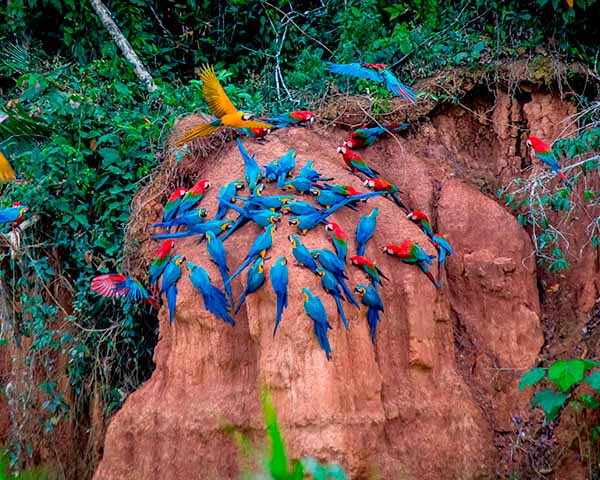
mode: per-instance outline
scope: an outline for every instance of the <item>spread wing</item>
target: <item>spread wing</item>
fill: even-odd
[[[220,118],[227,114],[237,113],[237,109],[233,105],[216,77],[214,67],[208,65],[204,65],[201,69],[200,77],[203,83],[202,89],[206,101],[212,113],[216,116]]]
[[[400,82],[391,72],[387,70],[383,70],[382,74],[386,84],[386,88],[392,93],[397,96],[401,96],[412,104],[416,104],[416,97],[412,89],[408,86]]]
[[[92,290],[98,293],[103,296],[108,297],[115,297],[118,293],[118,289],[117,285],[125,280],[127,278],[121,274],[106,274],[104,275],[97,276],[91,280],[91,286]]]
[[[148,292],[135,278],[131,277],[127,277],[125,280],[116,284],[117,291],[117,295],[121,296],[127,300],[133,301],[137,301],[144,300],[150,298],[150,294]]]
[[[260,128],[275,129],[274,125],[264,122],[256,120],[247,120],[245,121],[243,120],[239,123],[243,125],[243,128]]]
[[[15,173],[10,164],[7,158],[0,149],[0,182],[9,182],[15,179]]]
[[[326,64],[329,70],[333,73],[344,75],[354,76],[359,78],[363,78],[379,82],[383,82],[383,78],[380,73],[372,69],[364,67],[359,63],[340,64],[336,64],[327,62]]]

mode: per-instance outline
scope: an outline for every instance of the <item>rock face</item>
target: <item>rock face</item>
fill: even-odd
[[[102,462],[96,472],[95,479],[182,478],[235,478],[237,473],[236,446],[225,427],[231,425],[257,439],[264,434],[258,395],[262,384],[270,388],[292,457],[309,455],[341,463],[354,479],[377,473],[383,478],[487,478],[495,475],[499,456],[494,444],[494,433],[512,430],[511,415],[526,415],[528,398],[516,392],[519,375],[534,364],[543,343],[538,289],[530,239],[511,214],[478,189],[492,190],[501,180],[515,175],[525,154],[514,145],[523,139],[508,128],[497,132],[499,122],[512,123],[516,114],[507,97],[499,95],[494,128],[466,113],[440,112],[413,136],[398,140],[388,138],[360,154],[400,187],[411,206],[427,212],[455,249],[455,255],[447,260],[447,281],[440,291],[416,268],[382,255],[381,246],[391,241],[416,240],[431,254],[435,253],[427,238],[389,201],[380,197],[360,206],[360,215],[345,208],[332,216],[352,236],[359,217],[376,205],[380,210],[377,230],[366,251],[392,280],[381,290],[385,308],[375,347],[371,344],[365,312],[345,306],[351,328],[345,332],[332,299],[321,290],[319,279],[294,264],[287,237],[291,230],[285,218],[278,228],[268,267],[281,255],[286,255],[290,264],[289,304],[275,339],[272,335],[276,301],[269,283],[247,299],[233,328],[205,313],[201,299],[185,275],[180,279],[175,328],[169,328],[166,308],[160,311],[161,337],[155,351],[156,370],[149,381],[129,397],[108,427]],[[335,147],[345,132],[297,129],[276,132],[264,146],[245,141],[246,148],[263,164],[295,147],[299,166],[313,158],[318,169],[334,176],[336,181],[363,189],[358,179],[345,171]],[[213,214],[220,185],[243,176],[242,162],[234,142],[218,154],[203,160],[198,171],[213,182],[213,190],[202,203]],[[306,286],[323,299],[333,328],[329,334],[334,356],[328,363],[302,307],[301,288]],[[259,229],[250,224],[226,241],[230,269],[238,267]],[[217,285],[220,279],[203,246],[192,238],[179,241],[176,249],[194,263],[205,266]],[[315,229],[302,240],[310,248],[329,246],[324,228]],[[350,286],[364,280],[364,274],[349,266]],[[246,281],[245,273],[232,283],[238,299]],[[547,110],[530,108],[526,120],[535,122],[535,115],[548,116]],[[151,206],[154,218],[160,216],[161,206]],[[145,242],[144,249],[151,253],[156,244]]]

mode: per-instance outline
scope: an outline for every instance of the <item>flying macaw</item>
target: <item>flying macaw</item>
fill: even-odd
[[[259,127],[260,128],[249,128],[235,129],[240,133],[242,133],[251,138],[255,141],[266,140],[265,136],[267,136],[271,129],[267,128],[263,128]]]
[[[191,262],[186,262],[186,268],[189,273],[189,278],[192,284],[202,295],[205,309],[216,317],[221,319],[225,322],[235,326],[235,322],[230,313],[230,306],[224,293],[212,284],[209,275],[203,267],[197,266]]]
[[[403,209],[404,211],[408,212],[408,208],[404,204],[400,198],[398,194],[399,190],[397,186],[384,179],[366,179],[364,182],[365,186],[370,189],[376,191],[384,192],[386,196],[390,196],[399,208]]]
[[[241,266],[233,273],[226,282],[227,285],[249,265],[259,257],[264,258],[268,250],[271,248],[274,236],[275,226],[271,224],[265,230],[265,231],[258,236],[253,243]]]
[[[219,220],[223,219],[227,212],[228,208],[227,206],[223,204],[224,200],[231,203],[235,203],[237,200],[237,192],[244,188],[244,184],[241,180],[236,180],[229,183],[222,187],[219,193],[218,198],[218,210],[216,215],[214,219]]]
[[[174,226],[184,226],[188,228],[193,225],[196,225],[204,222],[208,214],[206,208],[200,208],[200,209],[188,211],[168,221],[151,224],[150,226],[155,227],[166,227],[169,229]]]
[[[233,220],[229,219],[223,220],[210,220],[193,225],[188,225],[188,230],[172,233],[154,234],[150,237],[158,240],[180,238],[197,235],[202,235],[201,240],[202,240],[207,232],[211,231],[217,235],[225,231],[232,226]]]
[[[281,213],[290,213],[294,215],[309,215],[317,213],[321,210],[310,203],[304,201],[298,200],[286,203],[286,205],[281,208]]]
[[[285,182],[281,188],[285,191],[291,189],[301,194],[308,193],[313,186],[313,182],[306,178],[298,176],[289,181]]]
[[[332,176],[328,178],[326,177],[322,177],[320,173],[315,169],[313,168],[314,160],[309,160],[299,172],[299,176],[306,178],[314,182],[324,182],[333,180]]]
[[[407,214],[407,218],[417,224],[426,235],[431,238],[433,235],[433,230],[431,226],[430,220],[426,214],[422,212],[417,210],[413,210]]]
[[[378,208],[374,208],[369,215],[362,216],[357,225],[356,232],[357,256],[364,256],[367,242],[373,237],[375,231],[378,212]]]
[[[405,240],[400,245],[392,244],[386,245],[383,249],[384,253],[400,258],[401,261],[408,264],[417,264],[420,268],[427,276],[436,288],[440,288],[431,272],[428,269],[428,265],[432,265],[432,260],[436,257],[425,254],[427,253],[416,243],[410,240]]]
[[[23,218],[24,213],[29,209],[18,202],[14,202],[12,207],[7,208],[0,210],[0,224],[16,222]]]
[[[257,121],[254,114],[239,111],[234,107],[217,78],[214,67],[207,65],[203,65],[200,71],[200,78],[203,82],[202,87],[202,91],[209,108],[213,115],[217,118],[211,122],[193,125],[185,129],[176,138],[174,143],[177,147],[196,138],[209,135],[223,126],[242,129],[245,128],[263,128],[272,129],[274,126],[263,121]]]
[[[169,222],[177,216],[180,204],[187,190],[184,188],[177,188],[171,195],[167,201],[164,207],[163,222]]]
[[[176,300],[178,291],[176,285],[181,276],[181,268],[185,260],[185,256],[179,254],[174,256],[165,268],[162,278],[160,294],[165,293],[169,312],[169,325],[173,324],[176,308]]]
[[[367,257],[357,255],[350,257],[350,260],[353,265],[357,266],[363,270],[367,274],[370,279],[372,283],[377,284],[383,285],[381,278],[383,278],[389,281],[390,280],[381,270],[376,263]]]
[[[288,176],[294,169],[296,165],[296,153],[295,149],[290,149],[287,153],[278,160],[276,169],[277,179],[277,187],[282,188]]]
[[[244,176],[245,180],[248,185],[250,191],[253,192],[260,182],[262,178],[262,173],[260,167],[253,156],[249,155],[239,138],[236,138],[236,141],[244,162],[245,170]]]
[[[448,241],[444,237],[434,235],[430,238],[433,244],[438,252],[438,284],[440,288],[443,286],[443,272],[447,255],[453,256],[454,254],[453,250]]]
[[[122,298],[128,301],[138,302],[142,301],[149,304],[158,311],[158,305],[156,301],[138,280],[131,276],[127,277],[122,274],[105,274],[94,277],[91,282],[91,289],[102,296],[112,298]]]
[[[315,198],[318,204],[326,208],[330,208],[346,199],[343,195],[339,195],[331,190],[323,190],[317,187],[311,187],[310,192]],[[346,205],[351,209],[356,210],[355,206],[350,203]]]
[[[6,183],[10,182],[15,179],[15,173],[7,157],[0,148],[0,183]]]
[[[153,293],[156,294],[159,279],[171,258],[171,253],[175,245],[174,240],[165,240],[156,252],[156,255],[149,268],[149,273],[150,285],[153,289]]]
[[[196,183],[191,189],[187,190],[181,201],[178,211],[177,216],[181,215],[187,212],[193,208],[197,203],[201,201],[205,192],[212,186],[208,180],[204,179]]]
[[[348,63],[350,64],[337,64],[326,62],[328,69],[333,73],[367,79],[380,83],[385,83],[386,89],[395,96],[400,96],[416,106],[416,97],[412,89],[408,86],[400,82],[388,68],[386,64]]]
[[[288,273],[287,260],[285,256],[281,256],[271,268],[269,274],[272,287],[276,295],[276,319],[273,335],[274,337],[281,320],[283,309],[287,307],[288,303]]]
[[[333,244],[339,259],[345,264],[348,250],[348,236],[347,234],[340,225],[334,222],[330,222],[325,225],[325,231],[331,232],[331,236],[330,238]]]
[[[218,268],[223,281],[225,290],[228,296],[230,304],[233,304],[233,298],[231,286],[225,282],[229,277],[229,269],[227,265],[227,257],[225,249],[221,239],[216,236],[213,232],[206,232],[207,244],[207,250],[212,260]]]
[[[262,257],[258,257],[252,265],[248,271],[247,277],[247,281],[246,286],[240,298],[238,305],[235,310],[235,314],[237,314],[241,306],[246,299],[247,295],[255,292],[263,285],[265,281],[264,268],[264,261]]]
[[[324,290],[332,296],[333,296],[336,303],[337,308],[346,330],[349,328],[347,319],[341,302],[344,298],[341,291],[337,280],[333,274],[321,267],[318,267],[315,272],[321,279],[321,283]]]
[[[538,158],[555,172],[561,178],[563,182],[569,189],[573,188],[572,184],[561,170],[557,159],[552,149],[552,147],[537,137],[531,136],[527,139],[526,143],[528,147],[532,148],[537,158]]]
[[[306,267],[313,273],[316,271],[317,267],[316,263],[309,250],[300,241],[297,235],[292,235],[287,236],[290,242],[292,247],[292,252],[299,265]]]
[[[318,296],[314,296],[309,288],[303,288],[304,304],[305,313],[313,320],[314,332],[318,340],[320,347],[325,351],[328,362],[330,360],[331,348],[327,335],[327,330],[332,328],[327,319],[327,314],[324,306],[321,300]]]
[[[337,146],[338,153],[342,154],[344,161],[349,168],[351,172],[355,174],[359,172],[365,175],[370,178],[376,178],[380,175],[378,172],[369,167],[369,165],[357,154],[344,145]]]
[[[380,316],[379,312],[384,312],[384,308],[383,303],[375,285],[373,284],[368,285],[358,284],[355,288],[355,292],[359,294],[361,301],[367,308],[367,319],[369,324],[370,336],[374,346],[376,343],[376,335],[378,323],[380,322]]]
[[[312,126],[315,120],[315,113],[308,111],[301,110],[299,111],[294,111],[277,115],[276,116],[267,118],[266,121],[274,125],[278,128],[282,128],[292,126]]]
[[[353,296],[351,291],[344,280],[348,278],[346,274],[344,265],[334,253],[326,249],[314,249],[310,252],[314,259],[318,259],[322,266],[327,270],[332,273],[344,291],[345,298],[359,309],[360,307],[358,303]]]
[[[376,142],[379,137],[386,132],[396,132],[401,131],[407,128],[412,124],[408,123],[396,124],[398,123],[380,127],[375,127],[367,128],[364,126],[353,131],[350,138],[347,139],[342,143],[349,148],[353,149],[371,146]]]

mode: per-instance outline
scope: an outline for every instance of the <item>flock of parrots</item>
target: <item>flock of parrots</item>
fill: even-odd
[[[150,292],[134,277],[121,274],[103,274],[92,279],[91,288],[102,296],[145,302],[158,309],[158,297],[164,294],[168,308],[170,324],[175,320],[177,285],[185,268],[193,286],[201,294],[206,311],[234,326],[234,319],[248,295],[260,289],[266,281],[265,266],[277,226],[284,214],[289,215],[288,223],[296,228],[297,234],[288,235],[292,254],[298,265],[309,270],[319,277],[324,291],[334,297],[338,312],[346,329],[350,327],[342,304],[345,300],[360,309],[355,293],[366,308],[371,340],[375,344],[377,326],[384,308],[378,289],[388,279],[374,261],[365,255],[367,246],[376,229],[378,207],[360,218],[355,228],[356,254],[348,257],[348,232],[328,218],[338,209],[347,208],[357,211],[360,204],[376,196],[387,196],[425,233],[437,251],[437,278],[428,270],[436,257],[427,254],[416,242],[405,240],[399,244],[387,244],[382,251],[408,264],[416,264],[438,289],[442,286],[445,259],[454,252],[447,240],[434,232],[427,216],[418,210],[409,211],[400,198],[398,187],[384,179],[354,151],[373,145],[382,134],[406,129],[410,123],[356,129],[337,149],[345,164],[353,175],[365,177],[364,184],[370,191],[363,193],[350,186],[331,183],[334,179],[317,171],[311,159],[296,173],[296,151],[292,149],[262,168],[246,150],[238,137],[237,142],[244,165],[244,181],[236,180],[221,187],[218,196],[218,210],[213,218],[208,218],[207,209],[198,206],[211,186],[209,180],[200,180],[191,189],[177,188],[165,204],[162,221],[151,225],[164,231],[150,236],[163,242],[149,268]],[[174,138],[176,147],[197,138],[208,135],[225,125],[256,141],[261,140],[272,130],[286,127],[311,126],[316,118],[311,111],[299,111],[256,119],[254,114],[237,111],[220,84],[212,67],[204,66],[201,71],[203,94],[216,119],[210,122],[191,125]],[[385,83],[390,92],[415,104],[416,98],[412,90],[398,81],[384,64],[328,64],[330,71]],[[182,254],[174,254],[175,239],[197,235],[201,244],[205,239],[208,254],[219,270],[223,288],[217,287],[202,266],[187,262]],[[264,229],[253,242],[242,264],[230,275],[224,241],[249,221]],[[327,331],[332,328],[320,297],[305,286],[302,290],[305,312],[312,320],[316,337],[328,360],[331,354]],[[275,335],[288,301],[288,259],[282,255],[270,268],[269,279],[276,298]],[[570,189],[572,185],[560,169],[551,147],[535,137],[529,137],[527,143],[541,160],[560,176]],[[328,233],[333,250],[327,248],[310,250],[301,243],[300,236],[322,225]],[[17,202],[11,207],[0,211],[0,223],[12,223],[13,228],[19,225],[28,209]],[[348,262],[362,270],[369,281],[356,285],[353,291],[346,282]],[[236,305],[230,283],[247,269],[246,286]],[[4,154],[0,154],[0,176],[4,181],[14,179],[14,173]],[[265,186],[268,182],[283,192],[278,195],[265,195]],[[302,200],[300,195],[310,195],[315,203]],[[236,219],[224,218],[231,210],[236,214]],[[248,195],[241,194],[247,187]]]

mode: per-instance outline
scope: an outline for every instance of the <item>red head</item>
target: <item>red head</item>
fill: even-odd
[[[193,194],[197,195],[203,193],[212,186],[211,185],[210,183],[207,179],[203,179],[198,182],[194,185],[190,191]]]
[[[414,242],[410,240],[405,240],[400,244],[388,244],[383,248],[383,252],[389,255],[396,256],[403,258],[410,257],[410,249],[414,246]]]
[[[420,211],[416,210],[414,210],[407,214],[407,218],[416,223],[418,223],[422,221],[424,221],[429,224],[430,223],[429,219],[426,214]]]
[[[168,202],[173,202],[183,197],[187,191],[185,188],[178,188],[173,192],[169,198]]]
[[[347,188],[347,196],[350,196],[359,195],[363,193],[365,193],[357,190],[353,187],[351,186],[346,186]]]
[[[392,184],[386,180],[382,179],[366,179],[363,184],[370,189],[376,191],[386,191],[392,189]]]
[[[156,256],[160,258],[166,258],[170,253],[174,247],[176,243],[171,239],[169,239],[164,241],[157,251]]]
[[[550,145],[546,144],[545,142],[538,138],[534,136],[529,136],[526,142],[526,143],[528,147],[532,148],[536,151],[541,153],[548,152],[552,150]]]
[[[297,111],[291,112],[291,116],[296,119],[300,121],[305,122],[311,125],[314,123],[316,117],[314,113],[310,111],[300,110],[301,111]]]
[[[360,147],[360,144],[358,140],[354,138],[351,137],[344,140],[343,145],[351,149],[355,148]]]
[[[361,266],[361,267],[365,265],[371,268],[374,268],[374,264],[373,261],[368,258],[364,256],[360,256],[356,255],[349,258],[349,259],[353,265]]]
[[[333,232],[333,235],[339,238],[348,238],[347,234],[346,233],[341,226],[334,222],[330,222],[325,225],[325,230]]]

